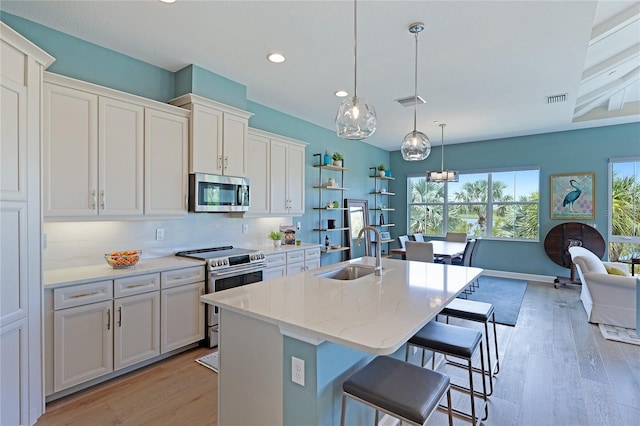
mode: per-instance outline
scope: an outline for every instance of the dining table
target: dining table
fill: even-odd
[[[466,246],[466,242],[457,242],[437,240],[424,241],[433,244],[434,257],[443,259],[445,263],[450,264],[452,258],[462,256]],[[406,248],[395,248],[390,250],[391,254],[401,255],[403,260],[406,260]]]

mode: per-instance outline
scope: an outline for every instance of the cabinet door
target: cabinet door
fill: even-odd
[[[320,259],[312,259],[305,262],[305,267],[307,271],[318,269],[320,266]]]
[[[192,115],[189,166],[189,173],[206,173],[219,175],[223,174],[223,112],[212,108],[195,104],[192,104]]]
[[[291,275],[306,271],[305,270],[305,263],[303,262],[299,262],[297,263],[287,264],[287,275]]]
[[[269,169],[270,157],[270,139],[258,135],[248,134],[248,150],[251,154],[248,159],[248,177],[251,183],[250,192],[251,198],[249,212],[251,214],[269,214],[270,194]]]
[[[160,354],[160,296],[159,291],[121,298],[114,301],[114,370],[126,367],[156,356]]]
[[[305,208],[305,148],[294,145],[289,145],[287,152],[287,191],[289,199],[289,214],[296,215],[300,215],[304,214]]]
[[[113,371],[113,326],[112,301],[106,301],[62,310],[54,311],[54,388],[56,392],[87,381]]]
[[[247,177],[247,143],[248,119],[228,113],[224,113],[223,139],[224,143],[223,154],[223,174],[230,176],[234,176]]]
[[[27,102],[27,86],[17,84],[10,80],[3,78],[0,82],[1,89],[0,100],[1,104],[0,111],[0,158],[2,162],[0,169],[0,197],[4,200],[17,200],[26,201],[27,197]]]
[[[99,97],[99,132],[98,143],[99,151],[98,206],[100,215],[110,216],[117,215],[143,215],[144,139],[144,108],[130,103],[103,97]]]
[[[279,278],[285,276],[287,273],[287,268],[284,264],[280,266],[276,266],[267,268],[263,270],[263,281],[274,278]]]
[[[145,143],[144,147],[145,167],[145,215],[183,215],[187,213],[187,171],[188,119],[189,118],[151,109],[145,109]]]
[[[200,300],[200,296],[204,294],[204,282],[200,282],[167,289],[161,292],[162,313],[161,320],[161,354],[204,339],[204,305]]]
[[[22,202],[4,202],[0,203],[0,283],[0,326],[28,316],[29,311],[28,306],[29,282],[28,266],[27,221],[27,204]]]
[[[6,326],[0,327],[0,375],[2,382],[0,389],[0,425],[19,425],[28,424],[28,400],[28,378],[28,368],[24,368],[28,358],[28,318],[25,317]]]
[[[98,110],[98,95],[51,84],[44,84],[43,127],[43,196],[44,200],[43,211],[44,216],[97,216],[98,179],[98,134],[97,130]]]
[[[285,215],[289,213],[289,197],[287,191],[287,154],[288,144],[271,139],[270,154],[270,204],[271,214],[283,214]]]

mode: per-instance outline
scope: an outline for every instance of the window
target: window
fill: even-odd
[[[610,213],[608,226],[609,232],[609,258],[613,260],[628,259],[633,256],[640,256],[640,158],[611,159],[609,165],[609,209]]]
[[[425,176],[411,176],[407,178],[409,205],[409,233],[422,233],[434,236],[444,236],[447,231],[456,232],[466,232],[469,236],[491,238],[529,240],[538,240],[539,218],[539,169],[521,169],[521,170],[460,173],[459,182],[445,183],[428,183]]]

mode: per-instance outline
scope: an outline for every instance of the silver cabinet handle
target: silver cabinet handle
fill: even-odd
[[[96,191],[94,190],[92,190],[91,195],[91,199],[90,201],[92,210],[96,210],[97,201],[96,196]]]
[[[91,296],[99,294],[100,293],[96,291],[96,292],[87,293],[83,293],[70,296],[71,299],[73,299],[85,297]]]
[[[120,307],[118,307],[118,326],[121,327],[122,319],[122,308]]]
[[[111,326],[111,311],[110,307],[107,311],[108,320],[107,325],[107,330],[110,330]]]
[[[222,156],[219,156],[218,159],[218,164],[217,168],[220,169],[222,168]]]
[[[105,195],[104,191],[102,191],[100,192],[101,202],[101,209],[105,210]]]
[[[225,171],[228,167],[228,156],[225,156],[224,161],[225,162],[224,167]]]

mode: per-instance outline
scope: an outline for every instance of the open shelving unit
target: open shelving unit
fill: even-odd
[[[389,231],[389,228],[394,227],[395,223],[390,223],[389,218],[389,212],[395,211],[395,208],[390,208],[390,201],[391,197],[395,196],[395,193],[390,191],[389,184],[396,179],[388,176],[381,176],[378,174],[377,167],[369,167],[372,172],[372,176],[370,178],[374,179],[374,189],[368,194],[373,195],[373,204],[369,211],[373,214],[370,223],[374,226],[378,227],[381,231]],[[382,239],[381,244],[387,244],[396,240],[388,237],[388,239]],[[373,245],[379,242],[372,242]],[[386,187],[382,185],[386,182]]]
[[[318,232],[318,243],[322,245],[321,253],[346,252],[351,248],[345,243],[349,228],[344,223],[344,213],[347,209],[343,207],[344,197],[344,192],[348,190],[344,185],[344,172],[349,170],[347,168],[330,164],[326,165],[322,162],[324,154],[318,153],[313,155],[318,158],[318,164],[312,166],[318,170],[318,184],[311,188],[318,190],[318,205],[312,209],[318,212],[318,225],[312,230]],[[332,177],[335,179],[335,184],[329,187],[328,182],[323,182],[323,172],[329,172],[325,174],[327,178]],[[329,218],[335,220],[336,228],[328,228],[328,222]],[[338,207],[330,207],[328,203],[334,202],[337,195]],[[329,236],[330,242],[330,247],[325,246],[325,236]],[[331,248],[338,245],[340,247]]]

